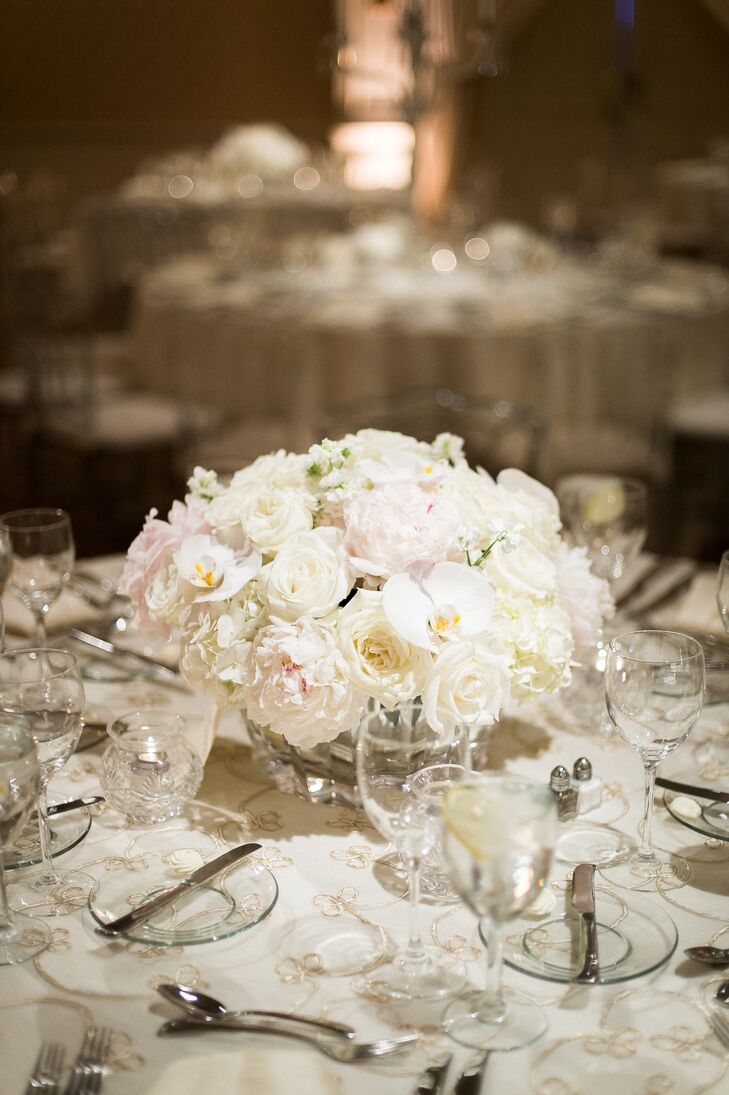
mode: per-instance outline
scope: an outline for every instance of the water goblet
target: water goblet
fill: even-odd
[[[446,1032],[462,1045],[483,1050],[510,1050],[534,1042],[546,1030],[546,1020],[541,1009],[531,1002],[504,996],[502,985],[502,934],[504,926],[530,905],[544,885],[550,867],[557,830],[557,816],[554,798],[548,788],[508,776],[490,776],[482,773],[455,784],[447,791],[443,807],[442,855],[454,886],[468,906],[481,918],[487,941],[486,990],[461,995],[448,1006],[442,1020]]]
[[[690,866],[681,856],[666,854],[654,848],[651,834],[656,771],[660,763],[685,741],[701,713],[704,691],[704,651],[698,641],[680,633],[659,630],[631,631],[615,637],[609,643],[605,673],[605,695],[609,717],[622,738],[640,757],[644,767],[645,785],[640,848],[628,860],[601,869],[606,879],[619,886],[636,890],[669,889],[684,885],[690,876]]]
[[[34,957],[50,943],[50,935],[43,922],[27,915],[11,913],[8,907],[3,866],[3,851],[9,847],[25,820],[38,792],[40,771],[35,746],[28,725],[22,717],[0,714],[0,965],[17,964]]]
[[[425,804],[437,827],[438,835],[441,830],[441,819],[442,805],[449,787],[455,783],[471,777],[472,769],[463,764],[447,763],[430,765],[417,772],[411,781],[411,785],[415,793]],[[445,902],[453,902],[459,900],[459,896],[454,889],[444,866],[440,849],[440,834],[436,842],[421,864],[421,888],[429,898]]]
[[[7,580],[9,576],[11,567],[12,551],[8,530],[0,525],[0,654],[4,651],[5,643],[5,623],[2,597]]]
[[[357,744],[357,780],[365,811],[378,830],[392,842],[406,864],[409,878],[410,928],[407,946],[390,961],[365,976],[365,989],[379,998],[399,1000],[434,999],[456,992],[465,981],[465,970],[462,963],[439,948],[423,945],[419,924],[421,862],[434,846],[437,838],[437,820],[412,787],[414,774],[430,765],[464,759],[458,745],[464,740],[449,730],[435,731],[428,723],[421,704],[416,701],[391,711],[379,710],[368,716],[361,724]]]
[[[729,549],[722,554],[719,566],[717,582],[717,604],[724,628],[729,634]]]
[[[83,725],[84,691],[80,673],[75,657],[69,651],[47,648],[11,650],[0,656],[0,712],[23,717],[27,723],[36,748],[40,770],[38,798],[38,815],[41,855],[41,862],[36,871],[13,884],[13,901],[41,916],[63,915],[84,905],[95,883],[93,879],[80,871],[58,869],[51,856],[51,839],[47,816],[47,787],[52,776],[64,766],[76,747]]]
[[[13,511],[0,515],[0,530],[4,530],[9,538],[12,551],[12,562],[9,579],[10,587],[15,595],[32,613],[36,626],[36,643],[39,648],[46,645],[45,618],[50,608],[60,595],[70,578],[74,563],[75,551],[70,518],[62,509],[41,508]]]
[[[630,478],[592,474],[577,474],[564,477],[557,483],[556,490],[563,522],[575,543],[587,549],[594,573],[612,583],[622,575],[627,567],[637,556],[645,540],[647,531],[647,487],[642,481]]]

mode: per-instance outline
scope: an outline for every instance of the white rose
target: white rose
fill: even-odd
[[[543,693],[553,692],[569,684],[571,677],[571,661],[573,642],[569,616],[559,603],[538,604],[525,597],[521,602],[514,602],[510,609],[510,615],[504,615],[494,620],[494,631],[509,651],[512,670],[512,697],[518,701],[525,701]]]
[[[181,672],[190,685],[201,687],[219,703],[240,706],[246,701],[243,689],[244,672],[251,652],[251,644],[248,638],[248,620],[245,612],[239,608],[232,608],[226,612],[214,609],[202,612],[194,628],[190,628],[186,636],[180,663]]]
[[[258,633],[247,669],[246,690],[247,715],[254,721],[282,735],[293,745],[308,748],[332,740],[345,731],[352,731],[358,724],[364,705],[364,697],[354,688],[348,665],[339,648],[333,628],[307,617],[293,623],[270,624]]]
[[[382,594],[376,591],[359,590],[341,612],[339,622],[340,646],[349,665],[355,685],[364,693],[380,701],[385,708],[390,709],[421,694],[432,669],[432,658],[428,652],[405,641],[392,626],[385,615],[382,604]]]
[[[521,526],[521,537],[530,541],[540,550],[553,553],[558,546],[560,527],[559,506],[556,497],[550,489],[517,469],[504,469],[497,478],[501,509],[500,516],[505,525],[509,527]]]
[[[279,450],[259,457],[249,465],[236,472],[231,481],[231,490],[236,491],[251,487],[257,490],[263,487],[293,487],[304,488],[306,484],[307,467],[309,462],[306,455],[290,453]]]
[[[489,531],[490,524],[502,518],[502,500],[493,480],[485,474],[478,474],[465,464],[457,464],[443,490],[459,517],[459,535],[471,550],[476,550],[487,546],[491,539]],[[458,560],[465,557],[464,553],[459,553]]]
[[[430,446],[426,443],[396,431],[390,431],[368,428],[359,430],[354,436],[359,445],[361,459],[378,461],[389,455],[397,454],[402,455],[408,454],[420,456],[426,461],[431,458]]]
[[[211,500],[207,515],[208,522],[214,527],[218,541],[237,549],[244,547],[246,539],[246,526],[251,513],[255,511],[261,497],[266,496],[272,491],[291,491],[287,497],[299,496],[302,508],[312,511],[317,503],[307,479],[307,458],[302,455],[286,453],[281,450],[261,457],[235,474],[229,487]],[[311,528],[310,522],[302,528]]]
[[[497,545],[487,558],[482,568],[497,594],[497,603],[508,604],[515,600],[527,597],[541,603],[553,597],[557,590],[556,569],[554,562],[545,554],[537,549],[528,541],[522,539],[513,550],[507,551],[503,550],[502,545]]]
[[[304,615],[320,618],[326,616],[345,598],[354,580],[345,561],[342,547],[343,535],[340,530],[329,527],[321,527],[313,530],[299,533],[288,540],[277,554],[269,569],[266,593],[271,616],[287,620],[295,620]]]
[[[510,672],[509,659],[504,649],[493,642],[485,640],[474,640],[447,644],[442,647],[435,659],[433,674],[423,694],[424,706],[429,724],[437,731],[450,730],[456,725],[480,726],[493,723],[509,699],[510,687]]]
[[[170,564],[166,567],[160,567],[144,594],[145,601],[149,612],[152,617],[165,623],[171,627],[182,626],[188,614],[190,598],[186,594],[186,585],[181,578],[175,564]]]
[[[301,532],[311,530],[313,525],[313,507],[312,500],[297,489],[287,488],[272,488],[256,495],[250,502],[243,514],[243,528],[252,543],[267,555],[272,555],[281,549],[289,538]]]

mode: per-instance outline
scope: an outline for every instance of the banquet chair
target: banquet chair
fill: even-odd
[[[529,409],[509,401],[475,396],[443,388],[420,388],[395,396],[359,401],[332,408],[322,419],[322,434],[335,437],[367,427],[399,431],[430,442],[441,432],[451,432],[463,438],[465,455],[471,465],[495,474],[504,467],[515,467],[535,476],[539,470],[543,431],[542,420]]]

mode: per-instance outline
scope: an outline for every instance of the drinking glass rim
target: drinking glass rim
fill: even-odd
[[[142,735],[146,737],[177,738],[184,734],[186,724],[184,717],[174,712],[170,712],[160,708],[159,710],[152,709],[145,711],[138,709],[131,710],[114,717],[107,722],[107,732],[112,739],[123,746],[131,741],[134,735]],[[168,724],[159,728],[150,728],[126,726],[122,728],[116,728],[118,723],[123,723],[126,719],[137,715],[152,719],[156,717],[168,719]]]
[[[68,660],[68,665],[44,676],[47,680],[61,678],[77,668],[78,662],[74,654],[62,648],[48,647],[23,647],[4,651],[0,656],[0,665],[9,664],[14,659],[21,655],[38,655],[42,654],[61,655]],[[34,684],[32,681],[10,678],[0,680],[0,686],[9,684],[26,685]]]
[[[672,664],[689,660],[704,659],[704,652],[700,642],[692,636],[685,633],[666,629],[655,628],[651,629],[642,629],[621,633],[610,640],[608,646],[609,652],[622,658],[623,660],[645,665],[653,665]],[[695,648],[692,653],[679,654],[673,658],[642,657],[622,651],[615,645],[629,636],[662,636],[679,639]]]
[[[70,517],[67,511],[58,507],[32,507],[28,508],[10,511],[0,514],[0,529],[5,529],[9,531],[18,531],[33,532],[53,529],[68,523],[70,526]],[[55,516],[55,520],[47,521],[36,524],[14,524],[12,520],[32,514],[46,514]]]

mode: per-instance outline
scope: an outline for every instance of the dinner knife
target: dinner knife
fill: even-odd
[[[572,906],[580,915],[584,942],[584,961],[580,972],[572,979],[575,984],[592,984],[600,981],[599,965],[594,886],[595,865],[590,863],[581,863],[574,870],[572,884]]]
[[[83,797],[52,805],[47,808],[46,816],[51,817],[56,816],[71,811],[106,801],[103,796],[95,795],[89,795]]]
[[[116,936],[124,933],[134,926],[148,919],[155,913],[173,902],[183,895],[189,893],[214,877],[234,863],[255,851],[260,849],[261,845],[257,843],[248,843],[230,850],[205,864],[196,870],[186,879],[173,887],[143,903],[128,913],[106,924],[97,926],[97,933],[104,936]]]
[[[421,1076],[415,1089],[414,1095],[438,1095],[443,1091],[449,1066],[452,1060],[452,1055],[445,1060],[444,1064],[429,1066]]]
[[[69,635],[78,641],[110,655],[131,659],[135,660],[145,667],[151,674],[163,680],[172,681],[177,681],[177,673],[168,666],[146,655],[124,648],[83,630],[73,627],[69,631]]]
[[[694,796],[725,803],[729,803],[729,792],[725,791],[721,791],[704,788],[662,777],[656,777],[656,785],[666,789]]]

